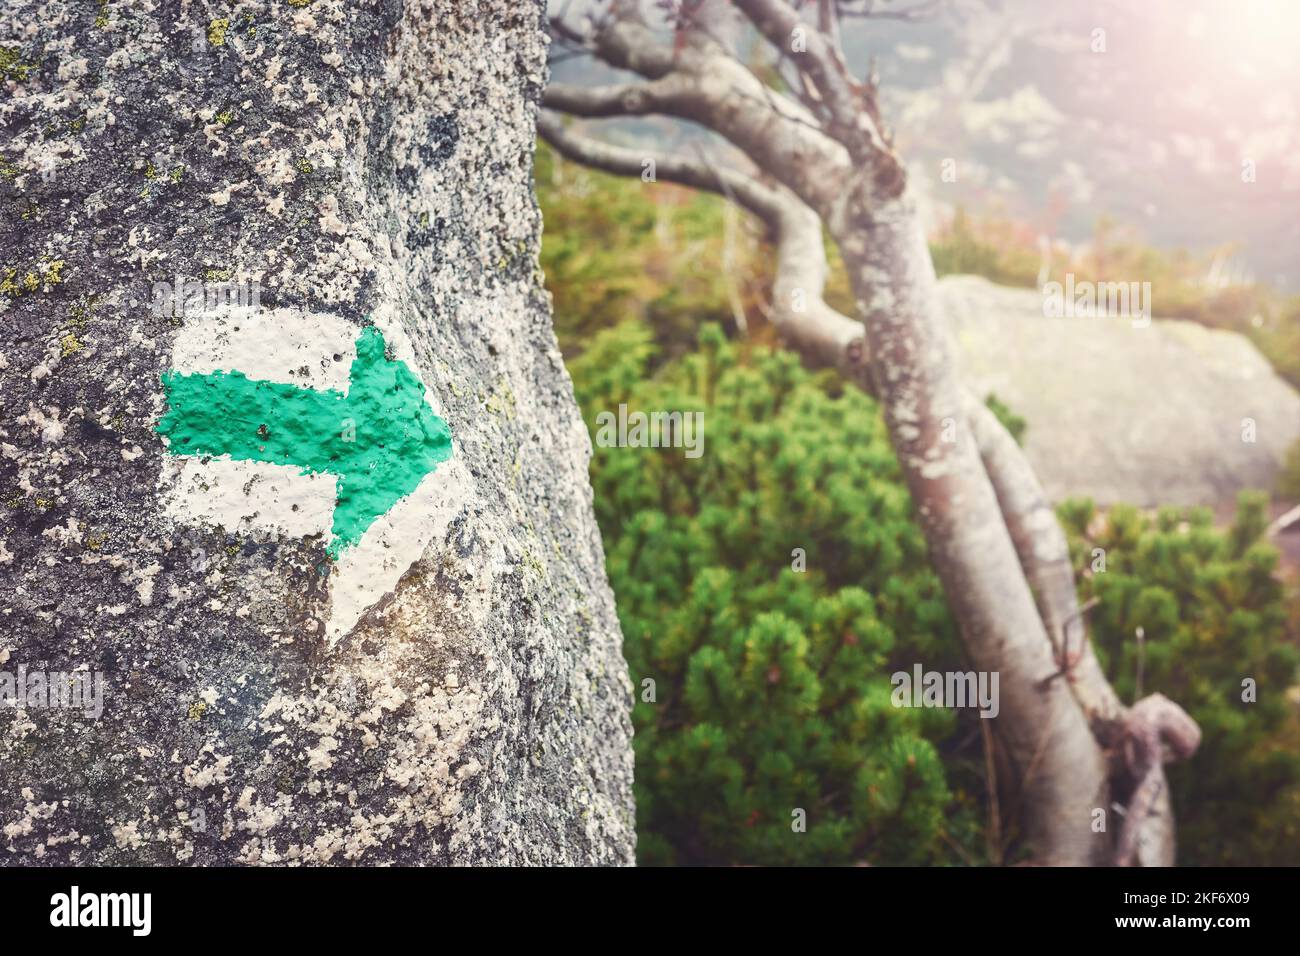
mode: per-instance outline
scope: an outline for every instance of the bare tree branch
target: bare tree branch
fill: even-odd
[[[1168,788],[1162,765],[1167,760],[1165,746],[1171,756],[1182,760],[1190,757],[1200,744],[1201,730],[1184,710],[1160,694],[1153,694],[1139,701],[1129,710],[1125,723],[1124,760],[1137,785],[1129,802],[1114,859],[1116,865],[1127,866],[1135,862],[1144,836],[1158,835],[1166,829],[1172,831],[1172,817],[1166,796]],[[1172,848],[1172,842],[1166,838],[1163,843]],[[1172,863],[1172,849],[1166,864]],[[1152,841],[1147,839],[1148,851]],[[1154,862],[1166,862],[1161,858]]]
[[[866,367],[865,335],[861,324],[826,305],[823,296],[828,271],[820,218],[784,186],[765,184],[733,169],[714,166],[701,160],[617,147],[572,132],[553,115],[543,112],[538,121],[539,134],[564,156],[585,165],[626,176],[642,176],[648,161],[653,161],[656,178],[728,196],[764,222],[777,253],[771,318],[779,333],[796,350],[816,364],[837,367],[858,379]]]
[[[544,94],[544,106],[587,117],[657,113],[696,122],[725,137],[759,166],[778,178],[822,215],[843,193],[844,183],[853,171],[846,148],[822,130],[815,116],[798,101],[772,90],[717,43],[702,34],[692,33],[688,44],[677,52],[665,46],[645,24],[633,19],[614,18],[592,38],[600,58],[612,66],[636,72],[649,80],[584,89],[564,84],[551,85]]]
[[[837,136],[847,147],[855,162],[861,164],[870,163],[881,175],[882,185],[888,181],[895,196],[902,191],[904,177],[902,167],[889,145],[874,104],[874,93],[869,86],[855,79],[848,69],[837,42],[802,19],[796,9],[783,0],[734,0],[736,6],[746,15],[768,42],[779,50],[791,49],[791,59],[811,81],[830,114]],[[800,41],[797,47],[794,41],[797,35]]]
[[[1114,743],[1124,720],[1124,707],[1102,671],[1087,635],[1086,622],[1080,610],[1067,540],[1039,482],[1021,448],[984,403],[969,396],[967,416],[1025,574],[1033,590],[1039,611],[1053,644],[1056,662],[1087,717],[1094,734],[1104,743]]]

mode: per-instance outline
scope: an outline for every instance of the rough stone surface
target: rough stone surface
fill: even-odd
[[[974,276],[953,276],[939,283],[963,379],[981,398],[992,392],[1029,423],[1024,447],[1051,500],[1088,495],[1103,504],[1127,502],[1141,506],[1221,503],[1245,488],[1273,489],[1288,447],[1300,437],[1300,395],[1277,375],[1248,339],[1186,321],[1155,319],[1143,328],[1124,318],[1046,318],[1041,292],[1000,287]],[[1247,420],[1254,421],[1254,441],[1243,440],[1250,435]]]
[[[0,862],[7,864],[631,863],[634,849],[629,686],[586,473],[590,448],[555,341],[536,263],[541,223],[531,194],[533,125],[546,65],[541,3],[516,0],[303,0],[219,3],[10,1],[0,22],[0,179],[4,259],[0,327],[0,672],[89,670],[106,676],[102,717],[32,705],[0,708]],[[160,376],[174,367],[238,361],[271,378],[323,389],[347,381],[346,341],[372,322],[425,386],[427,400],[451,428],[455,454],[430,476],[425,504],[395,511],[337,564],[327,555],[329,480],[173,453],[155,430],[165,405]],[[221,306],[177,317],[154,308],[158,282],[257,282],[261,308]]]

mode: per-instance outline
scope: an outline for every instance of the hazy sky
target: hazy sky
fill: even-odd
[[[917,185],[932,198],[936,217],[962,203],[971,210],[1003,210],[1055,239],[1086,240],[1099,216],[1110,214],[1156,245],[1204,251],[1228,242],[1241,242],[1241,252],[1231,266],[1292,290],[1300,289],[1300,0],[950,0],[922,21],[862,20],[846,23],[845,47],[850,63],[861,68],[876,57],[885,109]],[[592,80],[591,67],[570,63],[558,68],[556,78]],[[948,157],[956,161],[957,182],[941,182],[941,163]]]

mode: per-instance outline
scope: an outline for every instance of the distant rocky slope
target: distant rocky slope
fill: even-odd
[[[1300,393],[1278,377],[1256,348],[1243,336],[1184,321],[1156,319],[1143,328],[1124,318],[1047,318],[1044,313],[1042,292],[1002,287],[974,276],[951,276],[940,282],[958,361],[966,380],[981,398],[992,392],[1029,422],[1024,446],[1052,500],[1088,495],[1103,504],[1128,502],[1139,505],[1222,503],[1244,488],[1272,489],[1287,448],[1300,437]]]

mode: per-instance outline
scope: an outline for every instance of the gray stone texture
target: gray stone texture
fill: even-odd
[[[537,262],[541,223],[531,192],[535,110],[546,67],[541,3],[516,0],[349,0],[109,3],[9,0],[1,25],[0,143],[5,291],[0,318],[0,670],[92,668],[108,678],[101,719],[62,710],[0,708],[0,864],[627,864],[634,858],[630,690],[586,472],[590,448],[555,341]],[[332,570],[322,540],[176,522],[163,516],[157,491],[165,448],[154,427],[164,403],[160,381],[183,325],[148,308],[151,285],[179,276],[259,283],[262,306],[333,314],[360,325],[379,309],[395,315],[451,428],[474,492],[392,592],[332,647],[324,635]]]
[[[1126,502],[1141,506],[1223,503],[1245,488],[1273,489],[1287,449],[1300,437],[1300,398],[1244,336],[1185,321],[1154,319],[1145,328],[1119,317],[1045,318],[1042,292],[1001,287],[977,277],[952,276],[939,283],[963,380],[981,399],[991,392],[1029,423],[1024,447],[1050,499],[1089,496],[1101,504]],[[1254,420],[1254,442],[1243,440],[1246,419]]]

